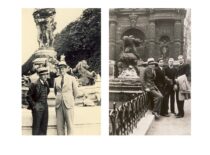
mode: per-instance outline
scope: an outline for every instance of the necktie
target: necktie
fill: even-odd
[[[64,80],[64,76],[62,76],[61,83],[61,88],[63,88]]]
[[[46,80],[44,83],[44,86],[48,87],[48,84]]]

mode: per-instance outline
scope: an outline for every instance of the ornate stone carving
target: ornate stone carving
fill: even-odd
[[[53,47],[54,37],[53,33],[56,28],[56,24],[57,24],[54,20],[54,16],[56,12],[54,8],[36,8],[33,14],[34,20],[36,24],[38,33],[38,38],[39,48],[44,48]]]
[[[137,15],[133,13],[129,15],[129,16],[131,27],[135,27],[136,25],[138,15]]]
[[[80,77],[79,77],[78,81],[80,86],[92,85],[94,84],[97,76],[96,75],[95,71],[91,71],[91,72],[87,69],[89,69],[89,65],[88,65],[86,60],[83,60],[79,62],[78,63],[74,69],[73,68],[73,72],[78,72]]]

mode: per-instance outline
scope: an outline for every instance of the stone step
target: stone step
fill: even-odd
[[[155,119],[153,113],[152,115],[151,111],[147,111],[145,115],[145,117],[141,118],[142,119],[138,122],[137,127],[138,128],[134,128],[133,133],[130,135],[146,135],[148,132],[150,128],[151,127],[154,120]]]

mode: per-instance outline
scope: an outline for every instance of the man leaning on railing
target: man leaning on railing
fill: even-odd
[[[156,75],[155,71],[155,67],[156,61],[155,63],[154,58],[148,58],[147,62],[148,64],[148,65],[144,72],[143,80],[143,84],[145,88],[145,91],[149,92],[153,98],[154,100],[154,105],[153,112],[152,112],[156,119],[160,117],[160,113],[161,105],[163,98],[163,96],[155,84],[154,80],[155,80]]]

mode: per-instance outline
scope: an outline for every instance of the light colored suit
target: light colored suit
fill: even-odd
[[[182,75],[177,78],[177,82],[179,86],[179,90],[178,95],[180,101],[185,101],[183,100],[188,99],[188,95],[186,95],[190,93],[190,85],[187,79],[187,77],[184,73],[184,75]]]
[[[56,107],[57,109],[60,105],[62,101],[63,101],[67,109],[75,107],[74,106],[74,100],[78,93],[78,84],[75,78],[74,77],[67,74],[65,74],[64,79],[63,89],[62,87],[61,89],[61,83],[62,77],[60,76],[55,79],[54,88],[55,93],[56,97]]]
[[[55,79],[54,86],[54,90],[56,97],[56,111],[57,127],[57,131],[58,135],[65,135],[65,124],[66,122],[67,129],[67,133],[68,135],[72,134],[73,130],[74,111],[75,97],[77,96],[78,92],[78,84],[75,78],[74,77],[67,74],[64,75],[64,81],[63,86],[61,89],[61,84],[62,76],[60,76]]]

